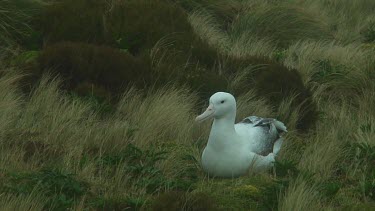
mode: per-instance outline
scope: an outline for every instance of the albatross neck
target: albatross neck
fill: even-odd
[[[233,114],[233,117],[225,117],[216,119],[215,118],[213,122],[212,129],[219,129],[219,130],[224,132],[228,132],[232,131],[233,132],[235,131],[234,126],[235,121],[235,117]]]
[[[235,118],[235,114],[233,115],[228,116],[221,118],[215,118],[213,122],[208,143],[210,145],[216,147],[214,148],[222,149],[228,145],[229,144],[231,144],[231,139],[236,136],[236,134],[234,126]]]

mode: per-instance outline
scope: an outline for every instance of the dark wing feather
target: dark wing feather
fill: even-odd
[[[274,146],[275,141],[279,139],[282,132],[287,132],[285,125],[281,122],[273,118],[263,118],[255,116],[250,116],[245,118],[239,123],[252,125],[254,127],[260,127],[264,128],[264,132],[269,138],[267,142],[269,146],[264,148],[264,151],[260,152],[260,154],[265,156],[272,152],[273,144]],[[273,128],[277,129],[275,130],[277,131],[272,132]]]

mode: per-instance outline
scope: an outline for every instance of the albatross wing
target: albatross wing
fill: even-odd
[[[236,131],[243,136],[248,136],[248,138],[251,143],[252,151],[258,154],[263,156],[267,155],[272,152],[277,154],[280,149],[282,142],[281,133],[288,132],[286,126],[281,122],[273,118],[264,118],[256,116],[250,116],[245,118],[240,122],[235,125]]]

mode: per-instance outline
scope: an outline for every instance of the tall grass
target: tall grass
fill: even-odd
[[[335,0],[331,1],[321,0],[316,1],[306,0],[296,0],[295,2],[301,5],[308,10],[315,11],[315,13],[319,13],[319,15],[328,19],[331,30],[333,32],[335,39],[344,44],[354,43],[353,42],[357,43],[363,40],[361,36],[361,31],[366,24],[369,19],[373,18],[373,12],[372,12],[375,8],[375,3],[369,0],[349,1],[350,0],[341,1]]]
[[[41,0],[30,0],[32,1],[18,0],[13,1],[11,0],[1,0],[0,3],[0,48],[0,57],[5,55],[12,54],[16,54],[18,51],[15,49],[19,48],[20,43],[24,41],[26,38],[32,34],[31,24],[33,16],[40,8],[45,2]]]
[[[292,43],[301,39],[309,40],[310,39],[321,40],[330,39],[330,35],[326,24],[310,14],[302,8],[289,5],[281,5],[263,4],[258,6],[253,7],[240,15],[236,21],[232,24],[231,37],[235,38],[243,36],[250,36],[267,37],[274,41],[280,47],[286,47]]]
[[[375,191],[374,173],[375,121],[374,49],[365,47],[372,41],[364,41],[361,32],[366,23],[362,21],[373,18],[374,3],[368,0],[350,1],[303,0],[283,1],[221,1],[215,4],[210,0],[183,0],[173,2],[184,7],[189,13],[188,20],[195,34],[220,54],[214,66],[219,74],[226,57],[245,58],[256,55],[267,57],[299,71],[304,85],[313,90],[313,100],[317,105],[320,114],[315,129],[300,135],[296,128],[301,108],[290,109],[296,96],[285,98],[274,108],[251,87],[237,97],[237,122],[249,115],[273,117],[283,121],[289,127],[273,174],[251,175],[231,180],[207,178],[200,168],[200,157],[210,130],[210,121],[201,125],[194,124],[194,117],[207,106],[207,102],[200,99],[197,92],[171,82],[162,88],[145,90],[130,88],[123,93],[113,112],[103,115],[97,111],[94,102],[75,97],[60,89],[61,79],[46,74],[29,94],[20,92],[20,80],[23,76],[18,70],[1,68],[0,91],[0,209],[9,210],[73,209],[82,210],[118,210],[176,206],[180,204],[193,210],[206,202],[211,207],[242,209],[310,210],[356,208],[373,204]],[[191,63],[176,65],[172,47],[176,44],[168,36],[160,40],[150,52],[152,66],[162,71],[168,67],[176,72],[184,72]],[[233,90],[244,85],[250,74],[257,66],[244,66],[229,78],[229,89]],[[0,30],[14,30],[18,34],[24,33],[27,26],[7,21],[4,11],[0,15]],[[0,42],[7,43],[13,36],[4,36]],[[13,12],[17,21],[27,17]],[[9,5],[10,1],[3,0],[0,7]],[[196,195],[203,199],[196,203]]]
[[[319,203],[319,196],[317,193],[316,188],[302,179],[297,178],[289,188],[286,192],[279,204],[278,210],[284,211],[285,210],[317,210],[321,209],[321,205]]]
[[[43,208],[44,201],[42,197],[36,193],[33,193],[27,196],[18,196],[8,195],[6,194],[0,195],[0,209],[5,210],[28,210],[33,211],[42,210]]]

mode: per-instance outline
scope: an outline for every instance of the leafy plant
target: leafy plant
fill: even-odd
[[[318,189],[325,197],[329,199],[333,199],[334,197],[338,192],[342,186],[342,184],[340,182],[336,181],[327,181],[320,184]]]
[[[14,58],[12,60],[10,63],[11,65],[16,66],[22,66],[28,63],[36,62],[36,61],[38,57],[40,52],[38,51],[26,51],[18,55]]]
[[[336,65],[332,64],[332,62],[331,61],[327,59],[325,59],[321,60],[315,61],[315,66],[317,67],[318,71],[312,76],[313,80],[314,80],[321,83],[328,83],[336,79],[338,78],[336,77],[341,77],[346,74],[347,68],[343,65],[340,64]]]
[[[56,210],[65,210],[73,206],[75,201],[85,194],[88,189],[88,184],[84,182],[75,179],[74,174],[70,173],[65,173],[60,170],[56,169],[43,169],[37,172],[25,173],[10,173],[8,176],[8,181],[2,188],[3,191],[18,194],[29,194],[36,188],[41,190],[45,196],[50,198],[49,199],[44,207],[48,208],[52,208]]]
[[[283,160],[279,161],[276,161],[275,164],[275,171],[277,176],[280,177],[292,176],[294,177],[298,175],[300,171],[297,168],[297,164],[295,161],[287,160]]]
[[[286,50],[275,50],[277,51],[273,52],[273,58],[278,62],[280,62],[284,60],[286,56]]]
[[[100,158],[99,163],[109,166],[117,166],[122,163],[125,163],[125,170],[133,179],[136,184],[141,187],[145,187],[150,193],[158,189],[167,183],[168,183],[168,179],[164,177],[164,176],[160,170],[156,165],[159,161],[165,159],[166,151],[142,150],[131,144],[129,144],[124,150],[116,154],[106,155]]]

